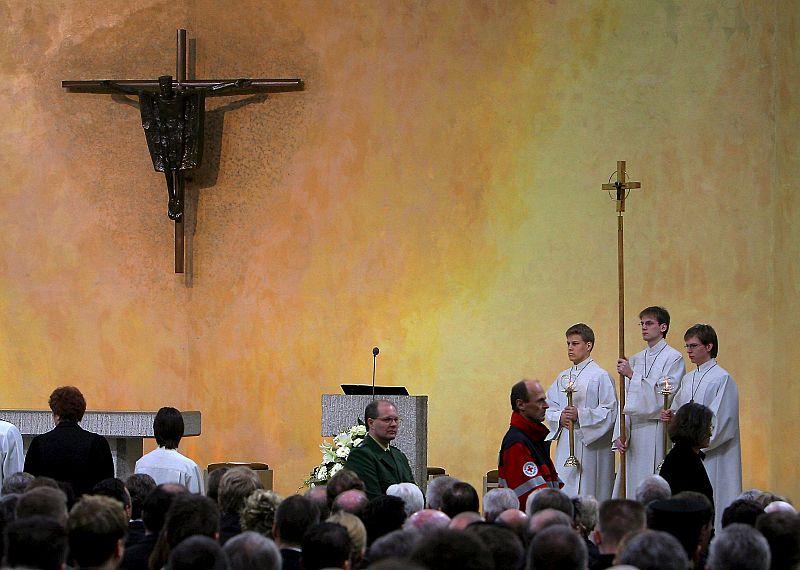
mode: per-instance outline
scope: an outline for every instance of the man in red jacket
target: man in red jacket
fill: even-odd
[[[544,488],[560,489],[563,485],[550,458],[549,448],[551,443],[545,440],[550,430],[542,423],[548,406],[543,387],[538,381],[522,380],[512,387],[510,398],[512,412],[509,429],[503,439],[498,461],[498,470],[499,486],[511,488],[519,499],[520,509],[524,511],[528,497],[532,492]]]

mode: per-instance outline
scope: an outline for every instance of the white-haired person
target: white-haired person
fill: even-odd
[[[404,508],[407,517],[424,508],[424,497],[419,487],[413,483],[403,482],[391,485],[387,489],[386,494],[400,498],[404,501]]]

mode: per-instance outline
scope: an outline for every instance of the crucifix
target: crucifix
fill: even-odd
[[[185,29],[178,29],[177,34],[176,59],[176,76],[164,75],[155,80],[110,80],[62,81],[62,87],[71,92],[112,93],[124,93],[138,96],[142,123],[154,168],[157,172],[164,172],[168,193],[168,217],[175,222],[175,273],[183,273],[185,253],[183,224],[185,172],[199,167],[202,158],[205,105],[205,97],[263,92],[281,92],[302,90],[304,86],[302,79],[222,79],[194,80],[187,79],[187,35]]]
[[[614,192],[613,198],[616,202],[616,208],[618,223],[618,272],[619,294],[619,358],[625,358],[624,327],[624,231],[623,217],[625,210],[625,201],[630,190],[641,188],[640,182],[627,182],[626,161],[617,161],[617,171],[609,177],[609,182],[602,185],[603,191]],[[624,444],[627,438],[624,411],[625,403],[625,376],[620,373],[619,398],[620,438]],[[626,498],[626,459],[624,453],[620,453],[620,473],[621,497]],[[616,181],[610,181],[616,173]]]

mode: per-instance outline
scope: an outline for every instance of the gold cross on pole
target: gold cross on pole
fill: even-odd
[[[609,192],[614,191],[618,224],[618,273],[619,295],[619,358],[625,358],[624,319],[625,308],[624,283],[624,221],[625,201],[628,190],[641,188],[641,184],[637,182],[630,182],[626,181],[625,161],[617,161],[616,182],[603,184],[602,189]],[[625,405],[625,375],[619,374],[619,412],[620,440],[625,444],[627,437],[625,416],[623,412]],[[625,498],[627,482],[626,456],[621,451],[620,458],[620,478],[621,498]]]
[[[625,161],[617,161],[616,181],[612,183],[602,184],[603,191],[615,192],[614,198],[617,202],[616,211],[621,214],[625,211],[625,199],[629,190],[641,188],[640,182],[630,182],[626,181]]]

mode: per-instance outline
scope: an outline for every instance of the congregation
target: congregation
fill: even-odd
[[[521,380],[510,389],[511,420],[498,457],[498,485],[481,496],[471,484],[446,475],[416,484],[406,455],[392,444],[402,423],[394,403],[383,399],[372,401],[364,411],[367,432],[325,484],[285,498],[264,488],[256,472],[244,466],[211,470],[205,483],[196,463],[177,451],[185,430],[180,412],[168,406],[158,411],[153,427],[158,448],[142,457],[127,480],[116,479],[108,441],[79,426],[87,405],[77,387],[56,388],[49,400],[56,428],[33,439],[25,456],[19,431],[9,422],[0,422],[0,525],[4,568],[84,568],[142,570],[181,569],[241,569],[510,570],[635,568],[640,569],[800,569],[800,517],[788,498],[754,489],[742,493],[737,388],[730,375],[716,364],[717,334],[709,325],[695,325],[683,335],[695,372],[687,375],[680,354],[665,343],[670,317],[662,307],[648,307],[640,315],[645,351],[617,363],[629,398],[621,413],[629,420],[623,430],[617,422],[617,401],[610,375],[590,359],[595,333],[582,323],[566,331],[570,369],[564,370],[546,393],[539,381]],[[630,468],[625,478],[614,472],[613,449],[621,453]],[[550,442],[557,441],[553,461]]]
[[[156,482],[149,474],[133,474],[125,482],[112,478],[102,480],[78,500],[68,495],[63,484],[47,477],[18,472],[3,481],[0,517],[3,533],[4,567],[54,569],[85,568],[145,570],[172,569],[320,569],[327,568],[391,570],[473,569],[477,570],[566,569],[622,568],[657,569],[788,569],[800,567],[800,516],[781,497],[752,489],[723,511],[723,527],[714,534],[711,502],[704,496],[689,491],[673,496],[666,481],[654,474],[638,487],[635,498],[598,501],[590,497],[571,497],[553,487],[534,493],[522,512],[515,494],[508,488],[494,488],[484,495],[481,509],[478,492],[471,485],[448,476],[431,479],[425,496],[414,483],[393,484],[377,498],[368,499],[365,482],[349,468],[338,471],[327,484],[287,498],[262,488],[257,473],[245,467],[215,469],[209,478],[206,495],[191,493],[184,484]]]

